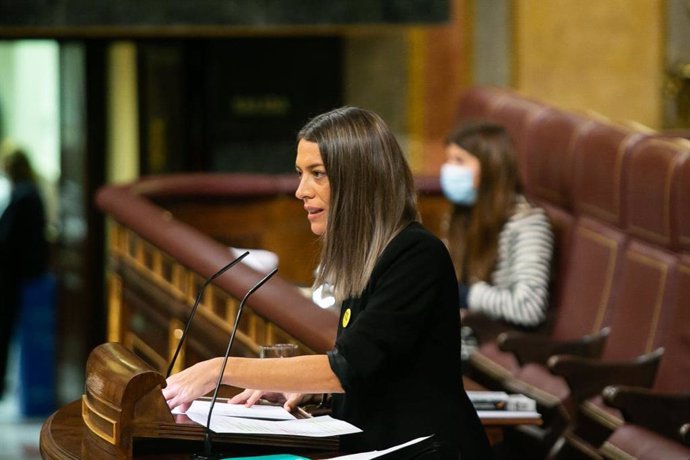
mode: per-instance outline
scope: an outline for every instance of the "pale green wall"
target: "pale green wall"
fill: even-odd
[[[47,181],[56,181],[60,175],[59,151],[58,45],[53,41],[25,40],[20,41],[0,43],[0,110],[2,114],[2,135],[8,140],[25,148],[31,158],[38,173]]]
[[[4,149],[14,144],[25,149],[39,178],[45,197],[49,220],[55,223],[57,211],[55,190],[60,176],[59,135],[59,91],[58,68],[59,50],[56,42],[45,40],[20,40],[0,43],[0,134]]]

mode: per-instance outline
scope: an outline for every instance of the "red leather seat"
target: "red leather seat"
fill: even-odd
[[[505,126],[514,141],[518,158],[518,165],[523,175],[526,164],[523,160],[529,156],[534,157],[528,150],[540,149],[539,155],[561,158],[562,150],[571,148],[571,139],[581,125],[575,122],[576,118],[562,112],[550,109],[545,105],[522,97],[510,91],[493,87],[478,87],[470,90],[461,98],[458,108],[458,123],[474,120],[486,120],[495,122]],[[502,380],[519,366],[513,355],[499,351],[493,339],[496,334],[510,326],[502,323],[487,325],[493,321],[475,314],[465,320],[475,331],[482,341],[475,359],[481,369],[474,377],[485,386],[496,389]],[[525,133],[532,131],[531,125],[545,121],[545,125],[539,128],[540,131],[552,128],[558,130],[559,135],[550,137],[530,136]],[[532,143],[526,146],[526,140],[546,139],[544,144]],[[549,112],[549,117],[540,117]]]
[[[668,275],[674,285],[672,302],[673,316],[663,341],[665,350],[652,390],[654,395],[660,394],[689,393],[689,398],[686,404],[690,404],[690,383],[687,376],[690,372],[690,298],[687,294],[690,290],[690,259],[686,256],[680,256],[681,261],[676,271]],[[661,206],[657,209],[642,209],[640,215],[647,215],[649,220],[656,220],[657,226],[656,238],[661,241],[670,243],[673,248],[685,249],[687,240],[682,236],[686,230],[690,230],[690,226],[685,226],[690,220],[686,220],[690,206],[690,142],[655,142],[651,141],[659,155],[666,150],[670,156],[675,150],[677,157],[677,167],[667,174],[673,174],[673,186],[669,188],[670,198],[667,203],[669,207]],[[604,438],[623,424],[624,417],[620,410],[605,404],[601,395],[584,402],[580,409],[577,428],[571,437],[577,437],[574,441],[568,440],[571,447],[584,441],[597,447]],[[637,181],[649,181],[653,166],[649,164],[640,165],[641,172],[646,167],[645,177],[637,177]],[[631,232],[638,233],[642,230],[631,222]],[[621,443],[622,435],[616,434],[613,443]],[[666,233],[661,230],[671,228],[671,238],[666,239]],[[690,422],[690,407],[687,411],[687,422]],[[637,410],[642,411],[642,403],[637,403]],[[668,410],[662,417],[670,417]],[[674,405],[683,404],[678,400]]]
[[[470,358],[471,376],[487,376],[496,388],[525,392],[537,400],[545,422],[543,427],[529,427],[519,431],[544,449],[576,414],[578,423],[588,417],[596,422],[616,421],[608,429],[619,427],[603,446],[626,453],[625,439],[632,441],[650,427],[624,405],[624,384],[647,388],[647,392],[688,390],[687,404],[690,409],[690,389],[686,380],[690,372],[690,295],[690,154],[689,143],[613,124],[590,116],[567,113],[509,91],[493,88],[471,89],[459,111],[458,120],[483,118],[504,124],[514,137],[526,195],[545,209],[553,221],[558,249],[552,301],[552,319],[547,330],[539,334],[512,332],[501,334],[496,342],[484,342]],[[671,458],[675,451],[684,452],[686,446],[667,433],[659,442],[663,458]],[[510,436],[504,441],[519,459],[519,447]],[[618,387],[608,387],[602,398],[599,390],[609,383],[618,383]],[[654,444],[656,433],[643,438],[644,443]],[[586,452],[598,456],[596,441]],[[539,455],[539,449],[526,451],[532,459]],[[567,432],[588,435],[587,430]],[[637,455],[634,445],[628,452]]]
[[[478,120],[491,120],[490,113],[503,97],[511,97],[512,93],[505,89],[491,86],[477,86],[470,89],[463,93],[458,102],[456,117],[456,123],[463,123]]]
[[[573,219],[571,206],[570,187],[564,185],[572,175],[572,151],[578,137],[584,134],[593,124],[590,120],[584,117],[551,108],[536,108],[531,101],[525,104],[504,102],[512,97],[502,94],[500,103],[491,105],[484,118],[499,122],[507,122],[510,116],[517,117],[518,108],[525,108],[529,122],[523,127],[516,121],[512,122],[513,129],[524,129],[523,154],[520,159],[524,178],[524,184],[528,194],[533,201],[543,207],[551,219],[556,239],[556,254],[554,254],[554,272],[559,273],[565,269],[570,244]],[[489,388],[500,388],[500,382],[518,370],[519,364],[512,354],[499,350],[493,336],[479,329],[478,334],[483,341],[470,360],[470,372],[474,378]],[[552,308],[543,331],[550,331],[555,314],[560,310]],[[476,318],[471,315],[466,322],[475,328],[485,326],[486,320],[478,324]],[[559,305],[561,288],[556,287],[551,305]],[[556,286],[560,285],[561,276],[554,276]]]
[[[614,291],[612,287],[618,271],[620,257],[627,238],[624,230],[622,196],[620,192],[623,171],[622,166],[630,140],[637,137],[635,133],[620,126],[595,122],[585,125],[573,140],[572,150],[573,164],[569,168],[567,156],[561,163],[552,163],[564,169],[560,176],[568,175],[573,178],[571,191],[561,189],[560,193],[564,204],[569,192],[572,199],[572,224],[567,224],[567,240],[561,242],[560,249],[568,249],[557,274],[560,295],[554,305],[555,315],[550,337],[555,340],[579,339],[586,335],[596,333],[606,326],[609,308],[612,303]],[[519,358],[525,364],[535,361],[545,363],[548,353],[539,359]],[[554,184],[552,191],[558,190]]]
[[[690,446],[687,446],[639,426],[633,425],[624,425],[618,429],[606,442],[600,451],[601,455],[608,459],[615,460],[623,458],[629,459],[646,460],[687,460],[690,456]]]
[[[524,163],[521,158],[525,155],[526,130],[531,123],[548,109],[548,106],[537,101],[518,95],[511,91],[495,87],[477,87],[466,92],[461,98],[458,106],[457,119],[459,123],[480,119],[493,121],[504,126],[512,138],[515,148],[520,172],[522,175]]]
[[[551,358],[549,369],[533,364],[524,366],[509,385],[511,389],[532,394],[546,406],[553,408],[562,406],[573,415],[581,402],[583,409],[578,412],[578,426],[574,433],[569,433],[571,444],[578,446],[582,436],[597,445],[591,430],[592,420],[605,421],[614,416],[612,411],[602,407],[598,398],[589,399],[609,383],[626,383],[651,387],[659,357],[651,353],[668,342],[669,322],[675,308],[672,288],[678,257],[673,251],[672,196],[674,179],[686,156],[673,143],[648,137],[633,145],[623,162],[624,180],[620,185],[625,194],[622,211],[627,215],[626,232],[629,237],[620,266],[620,274],[613,282],[614,302],[607,325],[612,328],[602,356],[604,362],[588,367],[576,361],[577,366],[566,359]],[[647,371],[638,373],[625,371],[612,363],[628,360],[648,354]],[[590,423],[583,423],[583,410]]]
[[[558,431],[563,429],[581,402],[617,379],[630,379],[639,385],[651,386],[660,353],[652,353],[663,345],[667,327],[669,274],[678,260],[671,247],[670,200],[671,183],[678,159],[676,147],[634,134],[622,141],[618,149],[590,148],[578,155],[575,160],[574,207],[581,216],[575,226],[575,234],[588,235],[592,241],[587,248],[571,247],[570,259],[564,273],[566,277],[563,300],[569,306],[571,314],[560,313],[553,336],[557,334],[559,323],[572,330],[580,322],[611,328],[601,359],[608,365],[646,355],[647,373],[641,372],[634,377],[607,377],[599,364],[593,368],[572,367],[584,358],[550,360],[549,367],[539,362],[525,364],[505,386],[512,391],[526,393],[538,401],[544,412],[550,414],[543,427],[525,429],[531,437],[553,441]],[[601,265],[602,261],[611,261],[606,270],[596,273],[585,267],[571,281],[572,270],[583,257],[590,257]],[[587,310],[588,295],[599,295],[603,301],[597,311]],[[586,218],[592,228],[588,231],[580,226]],[[597,134],[594,138],[599,147],[606,145]],[[614,187],[605,188],[607,176]],[[580,281],[580,290],[570,289]],[[596,244],[602,245],[598,252],[593,251]],[[579,304],[581,315],[575,314]],[[618,224],[608,226],[607,221]]]
[[[690,302],[690,259],[686,254],[681,259],[675,278],[675,309],[665,346],[665,353],[653,388],[649,391],[630,388],[608,388],[617,392],[612,397],[608,397],[609,403],[617,405],[620,409],[614,409],[616,418],[610,417],[616,422],[614,430],[598,452],[607,458],[636,458],[641,460],[690,458],[690,441],[687,437],[687,429],[690,422],[690,383],[688,379],[690,372]],[[682,440],[680,430],[685,423],[686,438]]]
[[[690,300],[687,295],[690,290],[690,260],[686,260],[679,268],[677,275],[675,311],[665,345],[665,351],[654,386],[649,390],[626,387],[607,387],[606,401],[618,407],[604,412],[601,400],[596,401],[598,405],[590,408],[586,414],[590,418],[589,422],[599,421],[608,422],[608,426],[613,432],[601,448],[600,452],[607,452],[609,457],[614,449],[620,459],[620,452],[624,452],[631,458],[651,459],[656,458],[690,458],[690,444],[681,440],[679,430],[683,424],[690,423],[690,383],[687,379],[690,371]],[[574,444],[571,439],[567,439],[569,449]],[[684,453],[685,457],[675,457],[680,453]],[[606,414],[606,418],[594,418]],[[635,433],[635,437],[630,438],[630,433]]]
[[[673,220],[672,224],[676,230],[676,237],[674,241],[674,247],[681,252],[685,254],[690,254],[690,161],[686,161],[680,165],[678,178],[674,187],[673,198],[675,204],[672,216]],[[674,141],[678,146],[686,151],[690,151],[690,140],[680,139]]]
[[[519,174],[524,180],[525,174],[525,163],[524,159],[527,154],[527,133],[531,124],[535,122],[548,111],[548,106],[533,100],[522,97],[511,97],[507,95],[498,100],[498,101],[493,107],[491,113],[491,120],[503,125],[511,136],[515,149]]]

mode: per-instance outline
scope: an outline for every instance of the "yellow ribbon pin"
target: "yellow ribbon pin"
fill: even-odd
[[[351,315],[351,309],[349,308],[343,313],[342,324],[343,328],[347,327],[348,326]]]

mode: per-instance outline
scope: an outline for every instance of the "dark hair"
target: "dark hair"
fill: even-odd
[[[21,182],[35,182],[35,176],[27,155],[22,149],[16,149],[3,158],[3,166],[11,182],[15,184]]]
[[[406,225],[419,219],[412,174],[398,142],[384,121],[374,112],[354,107],[343,107],[320,115],[308,122],[298,134],[298,139],[317,143],[330,185],[330,202],[326,230],[322,237],[322,250],[315,286],[328,281],[334,288],[335,296],[338,301],[361,294],[364,289],[376,262],[390,240]]]
[[[447,235],[449,248],[454,261],[459,281],[468,282],[472,279],[488,280],[496,261],[499,232],[512,213],[516,198],[521,190],[513,144],[509,135],[504,127],[496,123],[485,121],[474,121],[461,126],[447,137],[447,144],[455,144],[475,156],[480,162],[480,183],[475,204],[470,208],[455,205],[450,218]]]

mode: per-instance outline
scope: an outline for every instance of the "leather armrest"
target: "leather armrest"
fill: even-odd
[[[507,323],[491,318],[483,313],[471,311],[467,311],[463,314],[461,322],[462,326],[466,326],[471,328],[477,340],[480,344],[495,340],[498,335],[504,332],[514,330],[514,326],[512,326]]]
[[[518,332],[508,332],[500,334],[497,339],[498,346],[501,350],[513,353],[521,365],[529,363],[537,363],[545,365],[551,356],[564,354],[592,358],[599,358],[603,352],[603,348],[610,331],[608,327],[594,334],[576,340],[566,341],[557,341],[547,336]]]
[[[480,344],[488,342],[495,341],[499,335],[505,332],[524,332],[530,335],[546,334],[550,326],[548,322],[543,323],[535,327],[521,327],[511,323],[498,319],[493,318],[481,312],[468,310],[463,313],[461,324],[472,329],[475,336]]]
[[[619,409],[626,421],[646,428],[668,437],[690,445],[690,392],[680,393],[661,392],[645,388],[618,385],[606,387],[601,394],[606,404]]]
[[[631,385],[642,387],[650,387],[653,383],[660,360],[663,353],[663,347],[629,361],[607,362],[574,356],[562,355],[553,356],[549,359],[547,364],[552,373],[563,377],[568,383],[573,401],[578,403],[601,392],[608,385],[616,384]]]

